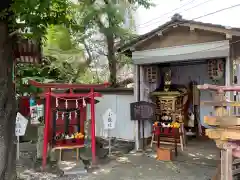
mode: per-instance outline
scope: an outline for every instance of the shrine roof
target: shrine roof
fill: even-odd
[[[204,27],[214,28],[212,30],[217,32],[218,31],[220,30],[221,32],[230,33],[234,35],[235,36],[239,36],[240,32],[240,28],[235,27],[231,27],[225,26],[218,24],[206,23],[198,21],[195,21],[195,19],[191,20],[183,19],[181,15],[179,14],[174,14],[170,21],[167,22],[159,26],[151,31],[133,38],[128,41],[125,43],[116,45],[116,47],[120,53],[121,52],[124,53],[124,52],[128,54],[129,53],[133,51],[134,51],[134,47],[135,45],[144,41],[156,35],[159,36],[160,33],[161,35],[161,32],[165,31],[171,28],[173,28],[177,26],[183,26],[181,25],[187,26],[198,25],[200,29],[202,27],[204,30]]]
[[[36,64],[40,64],[42,61],[42,56],[41,39],[38,39],[38,40],[32,37],[29,32],[29,28],[23,23],[19,23],[18,26],[19,29],[18,30],[11,33],[12,36],[16,36],[16,47],[14,50],[14,54],[16,63],[21,63]]]

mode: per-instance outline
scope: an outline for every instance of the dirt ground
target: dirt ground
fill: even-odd
[[[36,172],[31,166],[32,161],[31,158],[34,153],[34,146],[27,145],[23,145],[21,149],[21,160],[18,165],[18,171],[20,178],[28,180],[55,180],[53,179],[62,180],[131,180],[207,180],[211,178],[215,171],[216,167],[219,162],[219,150],[216,148],[214,143],[209,141],[205,142],[198,141],[191,141],[188,145],[184,152],[180,152],[178,157],[174,161],[170,162],[163,162],[155,160],[155,153],[151,151],[147,153],[136,153],[132,152],[127,154],[118,153],[117,155],[113,156],[109,159],[103,163],[99,163],[99,168],[88,173],[77,174],[65,176],[61,176],[57,173],[50,173]]]

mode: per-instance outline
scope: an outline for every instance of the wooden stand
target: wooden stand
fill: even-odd
[[[53,152],[57,150],[59,150],[59,161],[62,161],[62,150],[72,149],[76,149],[76,160],[79,160],[79,150],[80,148],[84,148],[84,145],[76,145],[74,146],[66,146],[56,147],[52,148],[52,150]]]
[[[154,126],[155,130],[153,133],[154,137],[156,134],[157,138],[157,141],[153,141],[157,143],[157,150],[156,148],[157,158],[155,159],[165,161],[172,161],[172,152],[174,149],[175,155],[176,157],[178,154],[177,148],[177,144],[176,131],[177,133],[178,129],[174,128],[171,129],[172,133],[173,143],[174,147],[170,147],[170,148],[160,146],[160,142],[162,144],[160,141],[161,129],[161,127],[155,127]],[[153,139],[152,141],[151,145],[152,147]]]
[[[186,138],[185,134],[184,125],[185,124],[181,123],[180,127],[178,131],[179,131],[179,138],[175,137],[174,139],[174,137],[170,138],[172,139],[168,138],[168,141],[164,139],[167,139],[164,137],[163,139],[161,136],[160,141],[160,143],[163,144],[170,145],[174,145],[175,143],[175,138],[179,139],[179,142],[177,142],[177,145],[180,146],[182,151],[183,151],[185,146],[186,146]],[[155,133],[152,133],[152,137],[150,146],[152,149],[153,145],[153,144],[157,144],[156,136]]]

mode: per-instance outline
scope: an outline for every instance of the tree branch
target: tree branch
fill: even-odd
[[[129,84],[134,83],[134,82],[133,78],[128,78],[124,80],[117,83],[117,87],[118,86],[124,87]]]
[[[84,46],[88,55],[88,58],[86,63],[88,67],[90,65],[93,59],[91,52],[84,39],[83,44]]]

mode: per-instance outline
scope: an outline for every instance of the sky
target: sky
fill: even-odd
[[[173,14],[177,13],[181,14],[184,19],[188,19],[190,20],[203,15],[208,14],[212,12],[235,5],[240,4],[240,0],[151,0],[156,6],[149,9],[139,8],[136,14],[136,28],[138,34],[142,34],[146,33],[170,20]],[[196,20],[196,21],[200,21],[208,23],[219,24],[226,26],[235,27],[240,27],[240,6],[233,8],[213,14]]]

